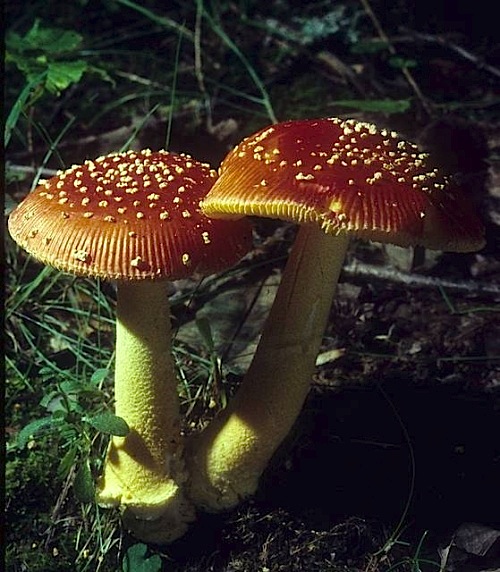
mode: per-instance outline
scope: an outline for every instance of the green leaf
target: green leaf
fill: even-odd
[[[64,479],[68,475],[70,468],[74,465],[75,461],[78,451],[78,447],[71,447],[66,453],[61,460],[59,464],[58,470],[58,474],[59,478]]]
[[[105,368],[100,368],[102,369],[97,369],[92,375],[90,381],[91,383],[95,385],[99,385],[109,374],[109,370]]]
[[[73,379],[67,379],[69,380],[62,381],[59,385],[60,391],[66,395],[72,397],[82,389],[82,384],[79,380]]]
[[[79,81],[87,68],[87,64],[84,60],[68,58],[81,46],[83,36],[72,30],[65,30],[57,28],[44,27],[37,19],[32,28],[23,36],[13,32],[8,34],[6,38],[7,52],[6,63],[14,63],[25,76],[28,82],[33,82],[41,73],[45,73],[45,89],[54,94],[58,94],[70,85]],[[61,58],[66,58],[63,62]]]
[[[156,554],[148,558],[146,556],[147,550],[147,546],[141,543],[137,543],[129,547],[122,562],[122,572],[160,572],[162,565],[160,556]]]
[[[124,419],[108,412],[89,417],[84,418],[85,421],[100,432],[116,436],[124,437],[128,434],[130,430],[128,425]]]
[[[375,39],[371,40],[360,40],[352,45],[351,49],[352,53],[365,54],[371,54],[383,51],[387,49],[389,45],[388,43],[380,39]]]
[[[75,475],[75,479],[73,485],[74,492],[77,499],[81,502],[86,503],[93,502],[95,495],[95,488],[90,468],[89,461],[86,459],[78,469]]]
[[[53,367],[45,366],[44,366],[40,368],[39,373],[40,376],[49,376],[54,374],[54,370]]]
[[[408,68],[413,68],[417,66],[417,61],[412,59],[404,58],[398,56],[394,56],[389,59],[389,64],[394,67],[399,69]]]
[[[79,394],[76,390],[68,391],[62,387],[65,383],[70,384],[73,382],[63,382],[58,391],[53,391],[44,396],[39,404],[43,406],[55,416],[56,414],[65,417],[70,412],[77,412],[81,413],[82,409],[78,402]]]
[[[402,113],[406,111],[410,108],[411,104],[410,100],[406,99],[402,100],[395,100],[386,99],[382,100],[339,100],[335,101],[335,105],[351,108],[363,111],[386,113],[384,114]]]
[[[44,395],[40,401],[40,405],[43,407],[47,408],[50,402],[54,399],[59,395],[59,392],[55,391],[50,391]]]
[[[56,28],[44,27],[41,23],[39,19],[37,19],[30,30],[23,36],[13,32],[7,34],[6,40],[6,44],[9,49],[21,52],[29,50],[39,50],[45,53],[58,54],[73,51],[79,48],[82,42],[82,36],[73,30],[67,30]]]
[[[77,83],[81,78],[87,67],[86,61],[80,60],[74,60],[76,61],[62,62],[55,62],[49,63],[46,81],[46,87],[48,91],[56,94],[65,89],[72,83]]]
[[[40,419],[35,420],[29,423],[24,427],[20,431],[17,436],[17,446],[22,449],[26,446],[30,439],[43,429],[52,427],[57,424],[57,420],[51,416]]]

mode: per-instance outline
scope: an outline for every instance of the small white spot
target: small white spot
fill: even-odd
[[[296,181],[297,180],[313,180],[315,179],[314,175],[310,174],[306,175],[304,173],[300,172],[295,176]]]
[[[143,261],[143,259],[139,256],[135,257],[137,258],[132,259],[130,263],[132,267],[136,268],[140,266]]]
[[[72,253],[72,257],[79,261],[84,263],[89,261],[89,252],[82,249],[78,250],[76,250]]]

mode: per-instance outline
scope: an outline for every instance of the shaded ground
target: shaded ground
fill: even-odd
[[[403,538],[415,544],[425,531],[430,531],[422,551],[429,558],[438,562],[437,545],[446,546],[457,527],[465,522],[476,522],[498,528],[500,467],[498,445],[498,413],[490,401],[457,395],[456,390],[402,387],[401,380],[391,380],[386,397],[372,388],[319,391],[311,396],[297,429],[292,449],[278,457],[264,479],[257,497],[228,518],[207,517],[199,521],[195,531],[170,551],[175,559],[189,561],[178,570],[199,570],[202,562],[211,570],[258,570],[266,567],[270,570],[340,570],[342,564],[352,570],[369,568],[371,555],[382,546],[401,516],[411,496]],[[411,494],[411,466],[408,447],[388,399],[397,409],[409,433],[415,458],[415,489]],[[392,548],[388,561],[397,562],[407,551]],[[192,552],[197,545],[202,553]]]
[[[493,294],[450,293],[448,297],[436,288],[408,287],[382,280],[351,279],[342,281],[321,357],[333,360],[318,367],[310,397],[292,435],[279,452],[264,477],[257,497],[228,517],[208,517],[199,521],[191,535],[168,552],[179,562],[179,570],[198,570],[200,554],[192,555],[193,547],[200,543],[206,559],[208,545],[211,558],[201,561],[211,570],[312,570],[369,569],[402,563],[408,552],[392,545],[387,560],[371,556],[395,530],[414,547],[427,533],[421,555],[439,563],[438,547],[447,547],[456,531],[468,523],[479,523],[487,529],[500,527],[500,488],[499,345],[500,318]],[[483,560],[466,554],[461,565],[486,570],[499,564],[497,544]],[[441,262],[441,275],[453,278],[457,284],[468,284],[459,278],[466,265],[457,270],[451,257]],[[453,567],[454,559],[450,556],[447,569],[468,570]],[[403,518],[404,530],[396,528]],[[331,350],[343,349],[340,356]],[[431,563],[421,569],[434,569]]]

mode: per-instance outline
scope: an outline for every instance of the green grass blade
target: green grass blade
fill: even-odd
[[[155,23],[171,30],[174,30],[182,36],[191,41],[194,41],[194,35],[182,25],[181,25],[167,17],[158,15],[144,7],[130,0],[116,0],[117,2],[142,14]]]
[[[4,148],[8,146],[11,136],[13,130],[18,121],[20,114],[22,113],[25,106],[34,89],[40,85],[45,80],[46,72],[36,75],[29,83],[28,82],[20,94],[12,108],[6,120],[4,136]]]
[[[216,23],[214,19],[205,10],[204,15],[210,24],[213,30],[233,53],[235,54],[242,63],[257,88],[261,94],[261,103],[264,107],[272,123],[276,123],[278,121],[271,103],[269,95],[262,81],[257,73],[246,57],[226,33],[220,25]]]

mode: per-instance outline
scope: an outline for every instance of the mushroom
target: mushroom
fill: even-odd
[[[15,241],[41,262],[73,274],[115,280],[117,287],[115,382],[115,413],[126,421],[131,431],[124,437],[113,437],[108,448],[104,473],[98,486],[98,502],[105,507],[119,506],[125,513],[126,524],[142,539],[154,542],[169,542],[183,534],[195,514],[182,489],[186,476],[184,463],[176,372],[170,349],[171,337],[170,311],[165,282],[199,273],[211,273],[235,263],[251,247],[251,225],[245,221],[210,220],[200,212],[199,203],[216,179],[216,171],[186,155],[178,155],[164,151],[143,150],[111,154],[69,169],[43,182],[18,205],[9,217],[9,230]]]
[[[234,398],[213,422],[187,444],[186,458],[190,475],[189,494],[195,504],[211,512],[229,508],[255,492],[260,477],[274,452],[289,432],[299,413],[307,394],[334,293],[350,238],[354,236],[406,246],[419,245],[434,249],[464,252],[478,250],[484,245],[483,228],[466,199],[448,178],[429,165],[429,157],[413,144],[402,140],[394,133],[364,122],[328,118],[278,123],[246,138],[222,161],[219,178],[202,203],[202,209],[210,217],[236,218],[251,215],[283,219],[301,224],[253,360]]]

